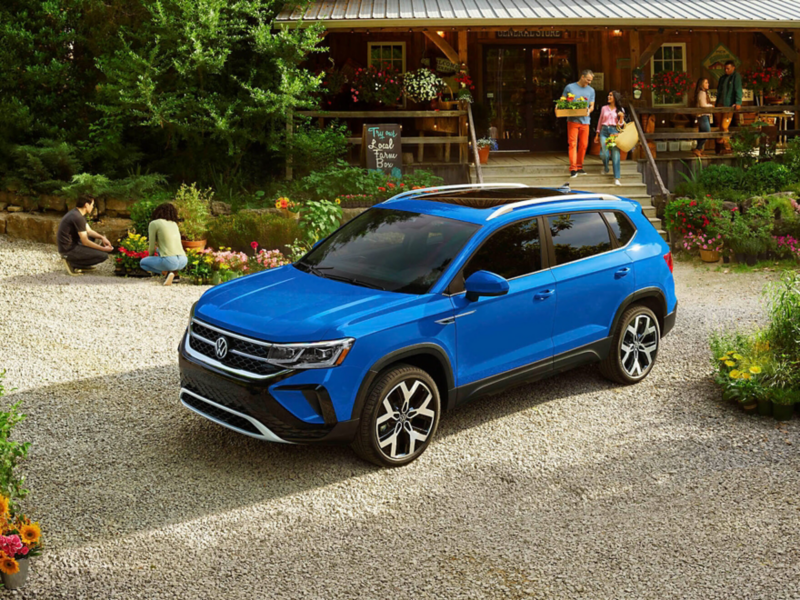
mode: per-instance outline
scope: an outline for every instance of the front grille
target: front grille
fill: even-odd
[[[196,352],[222,364],[227,367],[259,376],[266,376],[281,372],[282,368],[260,360],[267,357],[270,347],[225,334],[205,326],[197,321],[193,321],[190,329],[189,346]],[[227,355],[221,359],[217,357],[215,345],[218,338],[225,337],[228,347]]]
[[[257,436],[263,437],[262,433],[248,420],[203,401],[190,394],[185,393],[181,395],[181,399],[184,403],[205,415],[228,425]]]

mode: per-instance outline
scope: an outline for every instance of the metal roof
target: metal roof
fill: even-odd
[[[597,0],[326,0],[311,2],[306,9],[298,9],[288,2],[277,18],[277,23],[307,22],[324,21],[328,28],[374,26],[475,25],[477,19],[490,26],[593,25],[621,26],[631,25],[670,26],[782,27],[789,28],[800,27],[800,0],[617,0],[613,2],[601,2]]]

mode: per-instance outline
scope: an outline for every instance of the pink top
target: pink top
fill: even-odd
[[[602,106],[601,112],[598,123],[598,127],[607,126],[617,126],[619,121],[617,113],[625,111],[621,109],[619,110],[613,109],[608,105]]]

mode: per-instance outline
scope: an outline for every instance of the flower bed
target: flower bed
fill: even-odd
[[[196,284],[209,284],[216,285],[243,276],[289,264],[289,260],[278,250],[259,249],[259,244],[255,241],[251,243],[254,255],[248,255],[243,252],[237,252],[225,247],[216,250],[209,248],[202,251],[192,250],[187,250],[187,265],[182,272]]]
[[[766,293],[769,310],[769,324],[764,328],[748,335],[738,331],[731,333],[714,333],[710,342],[715,369],[715,381],[720,387],[724,399],[736,402],[746,410],[774,415],[779,421],[791,418],[794,405],[800,403],[800,346],[797,342],[800,338],[800,273],[787,273],[780,281],[768,287]]]

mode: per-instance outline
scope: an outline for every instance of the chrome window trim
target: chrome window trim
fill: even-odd
[[[282,439],[261,423],[248,415],[239,412],[197,394],[187,389],[182,387],[179,395],[187,394],[204,402],[241,418],[245,419],[254,425],[261,432],[260,436],[231,425],[200,411],[200,410],[187,404],[181,396],[180,401],[187,408],[209,420],[237,432],[248,436],[267,441],[288,444],[294,443]]]
[[[192,332],[187,332],[190,334],[186,336],[184,348],[187,354],[197,361],[203,363],[213,366],[216,368],[235,374],[247,379],[257,380],[261,381],[266,380],[289,373],[293,369],[284,369],[275,373],[267,375],[258,375],[250,372],[232,368],[197,352],[192,349],[189,343],[189,338]]]
[[[456,184],[424,188],[411,190],[398,194],[380,204],[387,204],[397,200],[405,199],[412,196],[429,193],[434,193],[443,190],[466,190],[471,189],[494,188],[503,189],[524,188],[529,187],[525,184],[513,183],[484,183],[480,184]]]

